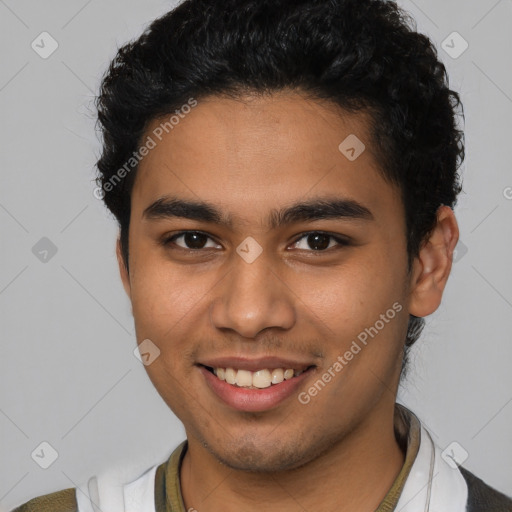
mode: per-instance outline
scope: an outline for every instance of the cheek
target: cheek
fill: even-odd
[[[403,278],[399,264],[392,269],[384,259],[373,259],[365,265],[362,257],[358,264],[331,274],[319,287],[320,293],[309,292],[309,301],[304,301],[314,313],[313,317],[322,320],[316,324],[329,327],[328,336],[324,341],[327,368],[341,356],[343,368],[340,373],[344,376],[336,381],[350,389],[358,388],[361,395],[366,393],[370,395],[378,391],[382,383],[392,381],[400,363],[402,346],[407,326],[408,316],[404,305],[405,299],[402,286]],[[333,385],[331,391],[335,396],[339,391],[338,385]]]
[[[305,276],[297,279],[294,285],[294,290],[304,303],[306,307],[314,313],[315,317],[319,319],[335,333],[354,335],[372,325],[398,301],[401,305],[403,298],[403,276],[393,270],[385,261],[373,259],[365,263],[362,258],[353,264],[331,271],[322,276]]]
[[[158,258],[154,249],[136,246],[132,249],[131,274],[131,299],[134,318],[138,333],[140,330],[144,336],[149,337],[150,334],[154,336],[163,328],[168,328],[173,322],[173,318],[181,316],[186,306],[186,301],[182,299],[187,290],[185,273],[170,269]]]
[[[208,311],[209,292],[214,288],[217,281],[215,273],[206,271],[200,272],[193,272],[189,269],[163,261],[161,257],[152,256],[148,254],[146,259],[139,258],[140,265],[135,265],[131,285],[131,293],[133,313],[138,338],[153,338],[166,347],[170,339],[177,340],[181,337],[177,335],[191,326],[198,326],[198,317],[203,318]],[[171,344],[175,347],[176,343]]]

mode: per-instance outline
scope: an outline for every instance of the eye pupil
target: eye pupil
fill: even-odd
[[[308,244],[315,250],[321,250],[325,249],[329,246],[329,242],[331,237],[328,235],[322,234],[316,233],[318,234],[312,234],[308,235]]]
[[[199,249],[203,248],[206,243],[207,236],[203,234],[191,232],[192,233],[186,233],[182,236],[184,236],[184,241],[187,246],[192,249]]]

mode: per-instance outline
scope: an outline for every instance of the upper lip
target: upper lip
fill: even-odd
[[[308,362],[276,357],[264,357],[251,359],[240,357],[217,357],[215,358],[200,360],[198,364],[213,368],[230,368],[246,370],[254,372],[263,369],[277,369],[275,368],[292,369],[302,371],[315,364]]]

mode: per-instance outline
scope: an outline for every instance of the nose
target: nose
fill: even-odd
[[[236,255],[231,271],[221,283],[210,307],[210,318],[215,328],[222,330],[231,330],[246,338],[255,338],[262,330],[270,328],[290,329],[296,321],[294,295],[290,288],[271,266],[268,260],[262,254],[253,263],[248,263]]]

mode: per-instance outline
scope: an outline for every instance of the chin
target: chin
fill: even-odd
[[[329,449],[329,445],[323,446],[312,438],[304,439],[300,438],[294,439],[288,438],[285,445],[282,438],[274,440],[266,439],[257,439],[253,438],[241,438],[231,441],[226,445],[219,446],[210,444],[206,441],[203,445],[218,461],[233,470],[257,473],[274,473],[296,469],[310,462]]]

